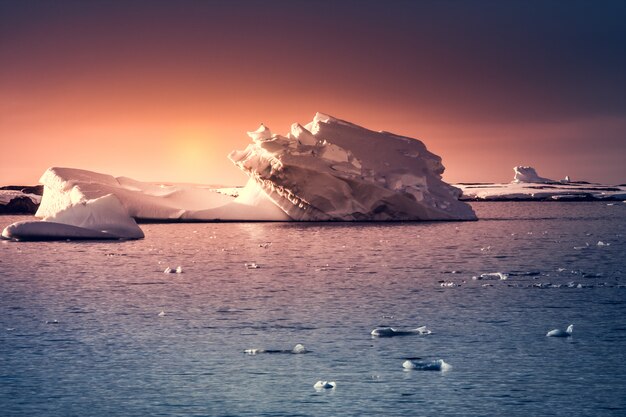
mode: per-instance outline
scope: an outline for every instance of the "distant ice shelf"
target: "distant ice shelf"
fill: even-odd
[[[534,168],[526,166],[518,166],[513,168],[515,173],[513,181],[509,183],[459,183],[454,185],[463,191],[460,200],[469,201],[582,201],[611,200],[626,200],[626,184],[614,185],[606,185],[591,183],[583,181],[571,181],[569,176],[562,180],[557,181],[544,178],[539,176]]]

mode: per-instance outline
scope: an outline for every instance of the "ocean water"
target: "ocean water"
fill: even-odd
[[[0,242],[0,414],[4,416],[307,416],[518,415],[597,416],[626,415],[626,203],[473,203],[481,221],[460,223],[338,224],[231,223],[144,224],[145,240],[121,242]],[[408,329],[426,325],[433,334],[374,339],[369,334],[377,325]],[[401,363],[407,358],[442,359],[452,366],[447,372],[404,370]],[[245,355],[245,348],[290,349],[297,343],[303,343],[311,353]],[[549,338],[544,335],[553,328],[565,328],[573,322],[575,329],[571,338]],[[335,389],[318,392],[312,387],[319,380],[337,381]],[[25,217],[0,216],[0,228]],[[499,271],[508,279],[472,279]],[[163,274],[165,267],[183,266],[183,274]]]

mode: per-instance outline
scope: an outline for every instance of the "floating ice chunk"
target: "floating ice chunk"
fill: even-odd
[[[59,321],[55,319],[53,320],[47,321],[44,323],[48,324],[55,325],[59,324]]]
[[[598,241],[597,244],[597,246],[610,246],[610,243],[606,243],[602,241]]]
[[[456,287],[459,285],[454,282],[450,281],[443,281],[445,282],[441,282],[440,285],[441,287],[446,288]]]
[[[184,272],[183,271],[182,266],[178,266],[175,268],[167,267],[163,272],[167,274],[172,273],[180,274]]]
[[[244,353],[251,355],[255,355],[264,353],[271,354],[277,353],[292,354],[299,354],[310,353],[303,344],[297,344],[291,349],[286,350],[284,349],[268,349],[256,348],[244,349]]]
[[[162,311],[159,313],[158,314],[159,317],[163,317],[167,315],[166,314],[164,311]]]
[[[475,280],[507,280],[509,275],[505,273],[499,272],[496,272],[492,273],[484,273],[479,276],[473,276],[472,279]]]
[[[296,344],[292,350],[291,349],[291,353],[296,354],[300,354],[307,353],[307,351],[304,345],[302,344]]]
[[[254,263],[245,263],[245,267],[248,269],[257,269],[261,267],[258,264]]]
[[[452,367],[442,359],[437,360],[429,361],[411,360],[407,360],[403,362],[402,366],[406,369],[418,370],[429,371],[447,371]]]
[[[331,389],[335,389],[337,384],[333,381],[325,381],[319,380],[314,384],[314,388],[317,390]]]
[[[114,195],[109,194],[92,200],[82,200],[76,203],[56,212],[40,221],[24,221],[11,224],[3,230],[2,236],[8,239],[25,240],[55,240],[78,239],[140,239],[145,236],[134,219],[130,217],[126,209]]]
[[[590,246],[588,242],[587,243],[586,241],[585,246],[575,246],[574,248],[575,250],[579,250],[588,249]]]
[[[567,328],[566,330],[556,329],[551,330],[545,335],[548,337],[568,337],[572,336],[573,330],[573,324],[570,324]]]
[[[391,327],[379,327],[371,331],[371,335],[374,337],[393,337],[397,336],[418,335],[428,335],[432,333],[426,326],[422,326],[417,328],[409,330],[398,330]]]
[[[273,244],[270,242],[265,243],[259,244],[259,247],[266,249],[270,247]]]

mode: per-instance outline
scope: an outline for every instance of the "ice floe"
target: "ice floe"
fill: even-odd
[[[291,349],[269,349],[255,348],[245,349],[244,352],[249,355],[254,355],[267,353],[268,354],[284,353],[289,354],[304,354],[309,352],[303,344],[297,344]]]
[[[431,371],[446,371],[451,369],[451,365],[447,363],[442,359],[430,361],[414,360],[405,360],[402,365],[404,369],[414,370]]]
[[[319,380],[314,384],[314,388],[317,390],[334,389],[336,388],[336,382],[332,381],[327,381]]]
[[[566,330],[558,329],[554,329],[549,331],[546,335],[548,337],[568,337],[572,336],[573,330],[573,324],[570,324],[567,328]]]
[[[397,336],[418,335],[428,335],[432,333],[426,326],[422,326],[417,328],[408,330],[398,330],[394,328],[390,327],[378,327],[371,331],[371,335],[374,337],[393,337]]]
[[[508,274],[500,272],[495,272],[491,273],[483,273],[478,276],[473,276],[472,279],[475,280],[507,280],[509,276]]]
[[[163,272],[166,274],[175,273],[175,274],[179,274],[183,273],[183,271],[182,266],[178,266],[174,268],[168,266]]]

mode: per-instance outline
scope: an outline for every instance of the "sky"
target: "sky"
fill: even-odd
[[[68,1],[0,0],[0,184],[35,184],[48,166],[63,166],[87,169],[141,180],[236,185],[245,183],[246,178],[226,157],[231,150],[245,148],[250,141],[245,132],[265,123],[275,133],[286,134],[292,122],[308,123],[318,111],[373,129],[382,130],[421,139],[432,152],[442,156],[448,182],[511,181],[515,165],[533,165],[543,177],[626,184],[626,1],[471,1],[405,1],[331,0],[310,1],[184,0]]]

